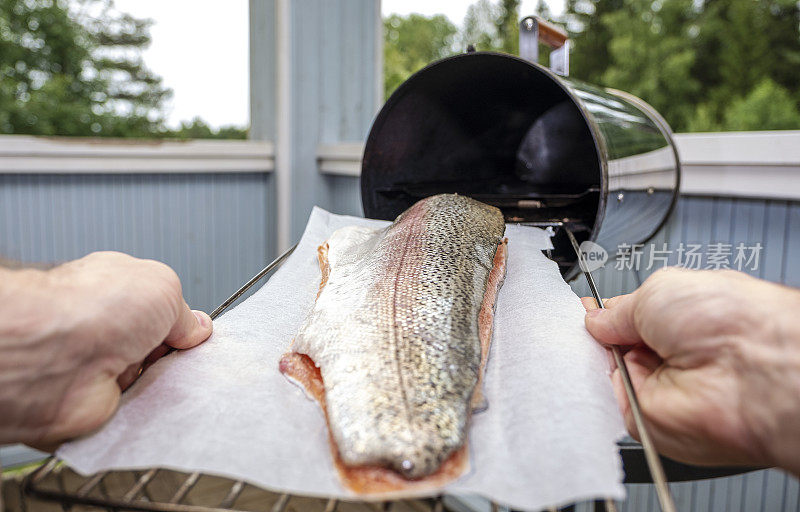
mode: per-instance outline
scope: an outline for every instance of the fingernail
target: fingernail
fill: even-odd
[[[204,328],[208,328],[211,321],[209,316],[203,312],[194,310],[193,311],[193,312],[198,321],[199,324]]]
[[[604,312],[606,310],[599,308],[598,308],[587,311],[586,316],[590,318],[592,318],[596,317]]]

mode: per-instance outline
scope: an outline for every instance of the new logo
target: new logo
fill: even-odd
[[[583,271],[593,271],[603,267],[608,259],[608,253],[603,247],[591,241],[587,240],[580,244],[579,249],[582,256],[580,263]]]

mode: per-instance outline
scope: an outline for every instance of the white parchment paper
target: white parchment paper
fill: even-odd
[[[119,411],[99,432],[62,446],[57,454],[83,475],[103,470],[160,467],[217,474],[243,480],[276,491],[343,498],[354,497],[339,484],[330,456],[325,422],[319,407],[279,373],[277,364],[314,301],[320,278],[315,249],[336,229],[348,225],[385,226],[384,222],[330,214],[316,207],[295,253],[254,295],[216,320],[213,337],[195,349],[171,354],[154,365],[123,396]],[[560,276],[556,265],[540,252],[550,246],[549,235],[540,229],[508,225],[506,232],[509,242],[507,277],[498,297],[492,345],[484,385],[489,408],[473,417],[469,435],[471,470],[446,488],[447,492],[477,494],[518,509],[535,509],[597,497],[624,498],[621,464],[615,442],[625,430],[611,391],[606,355],[585,330],[581,302]]]

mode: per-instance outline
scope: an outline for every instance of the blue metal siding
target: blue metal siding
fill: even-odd
[[[706,244],[719,242],[736,244],[743,242],[747,247],[759,242],[763,247],[758,269],[745,269],[748,273],[757,277],[794,286],[800,285],[800,203],[786,201],[709,197],[682,197],[669,221],[651,242],[658,248],[665,242],[668,249],[676,249],[680,242]],[[778,470],[767,470],[731,477],[701,481],[670,484],[679,510],[706,511],[800,511],[800,492],[797,479]],[[609,297],[633,291],[654,269],[636,272],[614,270],[615,248],[608,248],[610,259],[605,268],[593,273],[602,294]],[[658,510],[655,493],[651,485],[627,485],[629,498],[620,508],[624,511]],[[583,297],[591,294],[583,279],[580,277],[571,283],[576,292]],[[669,264],[677,264],[677,255],[672,253]],[[646,262],[650,252],[645,250],[642,261]],[[589,510],[589,506],[583,503],[578,509]]]
[[[794,286],[800,286],[800,265],[796,256],[800,250],[800,203],[787,201],[701,197],[682,197],[669,221],[648,244],[641,260],[646,263],[650,254],[649,245],[654,244],[659,248],[664,242],[672,251],[669,262],[673,265],[677,263],[677,256],[674,251],[680,244],[706,244],[719,242],[751,246],[760,242],[762,249],[757,269],[744,268],[746,272],[757,277]],[[593,273],[603,294],[610,296],[633,291],[641,281],[656,269],[643,269],[638,274],[628,270],[616,270],[614,259],[616,248],[607,248],[610,259],[605,268]],[[581,279],[574,280],[573,287],[578,293],[587,294],[588,289]]]
[[[375,22],[380,3],[369,0],[339,0],[335,2],[316,0],[291,1],[292,89],[292,208],[291,231],[293,240],[300,237],[313,206],[320,206],[336,213],[360,214],[358,179],[344,176],[325,176],[319,173],[316,155],[317,145],[365,140],[377,105],[375,66],[375,52],[383,49],[375,47],[375,31],[382,29]]]
[[[0,256],[24,262],[59,262],[74,259],[96,250],[113,250],[162,261],[174,268],[181,278],[187,302],[193,307],[210,311],[265,264],[274,252],[274,225],[271,208],[273,204],[271,178],[267,173],[246,174],[92,175],[0,175]]]
[[[376,58],[383,48],[376,44],[378,32],[383,30],[379,20],[380,3],[372,0],[294,0],[285,4],[290,10],[289,49],[280,49],[290,53],[291,63],[288,109],[291,120],[291,168],[288,178],[291,182],[290,236],[293,241],[301,235],[311,210],[316,205],[337,213],[361,214],[360,200],[354,198],[359,194],[358,179],[345,176],[325,176],[319,172],[317,158],[318,145],[360,141],[365,139],[381,98],[377,98]],[[264,140],[275,139],[276,61],[275,14],[276,4],[274,0],[250,2],[251,54],[251,137]]]
[[[360,181],[358,177],[336,176],[326,176],[326,183],[331,193],[330,211],[340,214],[344,214],[356,216],[363,216],[360,191]]]

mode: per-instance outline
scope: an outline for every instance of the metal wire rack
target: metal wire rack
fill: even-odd
[[[270,492],[240,481],[207,475],[198,472],[188,473],[156,468],[140,471],[117,471],[101,472],[89,477],[81,477],[62,465],[56,458],[52,457],[25,479],[22,491],[35,498],[60,503],[65,512],[76,506],[106,509],[112,511],[127,510],[145,512],[210,512],[253,511],[286,512],[290,511],[353,512],[387,511],[396,512],[439,512],[444,510],[442,497],[381,502],[352,502],[333,499],[305,497]]]
[[[351,510],[405,512],[403,511],[435,512],[444,511],[443,497],[380,502],[340,501],[335,499],[313,498],[274,493],[255,487],[243,481],[236,481],[195,472],[188,473],[156,468],[139,471],[106,471],[84,478],[72,472],[73,478],[64,478],[62,469],[70,471],[57,458],[51,457],[25,479],[21,488],[25,494],[39,499],[60,503],[65,512],[76,506],[103,508],[111,511],[128,510],[144,512],[219,512],[261,510],[280,512],[292,510],[312,510],[322,512],[343,512]],[[282,263],[296,249],[294,245],[259,272],[209,315],[214,319],[238,299],[250,288]],[[627,467],[633,461],[651,470],[659,468],[661,474],[652,479],[664,486],[666,479],[654,449],[644,454],[641,446],[620,448]],[[209,479],[214,480],[212,495],[204,494],[202,500],[192,499],[192,493],[199,487],[198,482],[208,483]],[[603,505],[607,511],[616,510],[615,504],[607,499]],[[490,503],[492,512],[501,510],[496,503]],[[667,505],[661,503],[664,510],[675,510]],[[592,291],[599,300],[594,286]],[[159,484],[154,486],[155,475]],[[586,276],[592,285],[591,275]],[[116,485],[108,485],[112,479]]]
[[[444,511],[446,497],[378,502],[351,501],[297,496],[270,492],[240,481],[195,472],[191,473],[155,468],[139,471],[107,471],[84,478],[72,471],[56,458],[51,457],[24,480],[21,490],[26,495],[43,500],[59,503],[65,512],[69,512],[74,507],[101,508],[112,511],[169,512],[290,511],[347,512],[351,511],[432,512]],[[687,480],[738,473],[749,470],[744,468],[695,468],[667,460],[659,461],[653,449],[649,454],[637,443],[622,443],[619,448],[626,470],[626,482],[642,482]],[[214,319],[238,299],[250,288],[282,263],[295,250],[296,244],[259,272],[209,315]],[[656,463],[660,469],[662,462],[666,465],[666,479],[662,468],[660,477],[652,478],[651,471]],[[615,504],[608,500],[596,503],[597,509],[616,510]],[[492,512],[501,510],[496,503],[490,503]],[[587,275],[589,282],[593,284],[591,276]],[[593,286],[593,293],[600,298]]]

